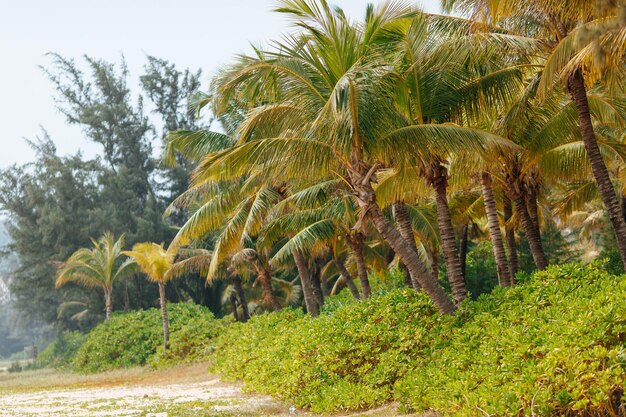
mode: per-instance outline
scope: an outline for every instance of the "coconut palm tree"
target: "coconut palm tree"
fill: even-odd
[[[135,244],[131,251],[124,251],[123,253],[131,258],[132,262],[138,266],[140,270],[144,272],[148,279],[158,284],[163,330],[163,341],[164,351],[167,352],[169,337],[169,323],[167,311],[167,300],[165,290],[165,286],[170,280],[191,272],[205,273],[209,266],[211,256],[209,252],[204,250],[199,250],[189,251],[189,257],[177,261],[177,255],[174,251],[165,249],[163,243],[159,244],[148,242]]]
[[[213,85],[214,111],[218,114],[234,102],[245,102],[249,107],[239,128],[238,144],[234,148],[208,155],[201,161],[194,175],[195,183],[230,177],[252,171],[286,181],[303,177],[302,167],[308,167],[306,174],[311,181],[323,180],[333,175],[343,181],[358,202],[361,214],[357,226],[369,220],[401,259],[442,311],[451,312],[455,308],[417,254],[386,218],[377,202],[373,185],[377,180],[377,172],[384,167],[420,164],[436,148],[444,155],[460,151],[481,152],[487,142],[496,143],[500,138],[482,131],[448,124],[436,124],[437,119],[418,125],[409,124],[395,108],[397,88],[388,53],[392,35],[417,16],[414,8],[399,2],[387,2],[375,9],[369,8],[364,24],[352,24],[339,9],[331,9],[326,2],[284,1],[281,11],[290,14],[305,31],[278,42],[276,50],[241,59],[218,76]],[[455,56],[454,49],[440,50],[440,58]],[[430,101],[445,103],[447,98],[435,96]],[[430,77],[437,79],[438,70],[433,69]]]
[[[92,239],[92,248],[82,248],[73,253],[57,270],[55,287],[59,288],[69,282],[92,288],[98,288],[103,291],[105,303],[105,318],[109,320],[112,310],[112,295],[113,285],[118,281],[130,275],[135,269],[130,259],[122,262],[121,257],[123,253],[124,235],[116,240],[112,234],[107,232],[97,241]]]
[[[486,2],[482,0],[445,0],[444,7],[447,11],[455,10],[477,20],[482,19],[491,25],[501,24],[507,31],[540,40],[544,46],[543,58],[540,62],[539,72],[541,76],[538,91],[540,97],[546,97],[557,84],[564,86],[570,95],[576,111],[579,130],[595,181],[612,225],[622,260],[626,268],[626,222],[621,212],[620,201],[613,187],[609,171],[602,155],[591,114],[588,91],[598,83],[608,85],[612,91],[622,91],[625,73],[623,64],[626,53],[626,25],[623,18],[626,7],[622,2],[605,2],[586,0],[570,0],[559,2],[548,0],[532,0],[521,2],[514,0],[499,0]]]

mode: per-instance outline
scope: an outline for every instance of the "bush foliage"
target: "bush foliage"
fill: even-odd
[[[254,317],[248,324],[235,324],[217,338],[214,369],[231,378],[243,379],[250,389],[293,401],[300,407],[310,407],[313,411],[351,410],[371,407],[396,398],[405,410],[419,412],[430,409],[454,416],[496,415],[501,416],[536,415],[602,415],[617,407],[626,374],[626,279],[609,274],[596,264],[585,267],[572,264],[552,267],[522,280],[522,285],[507,289],[498,288],[492,293],[464,303],[454,316],[440,316],[425,295],[404,289],[397,289],[362,302],[333,306],[334,311],[313,319],[293,310]]]
[[[170,322],[170,349],[166,358],[163,354],[162,346],[163,334],[160,310],[154,309],[135,311],[124,313],[114,313],[111,319],[100,324],[89,333],[87,338],[74,357],[71,364],[75,370],[91,372],[148,364],[158,365],[191,360],[198,360],[211,352],[211,340],[228,322],[217,320],[207,308],[194,304],[168,304],[168,311]]]

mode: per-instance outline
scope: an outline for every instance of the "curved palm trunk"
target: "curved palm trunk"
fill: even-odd
[[[488,172],[481,172],[481,183],[485,209],[487,215],[490,238],[492,243],[493,251],[496,263],[499,286],[509,286],[512,282],[512,278],[506,256],[498,217],[492,185],[492,179]]]
[[[603,160],[595,135],[592,123],[586,91],[585,82],[582,72],[579,68],[569,79],[568,86],[577,108],[580,127],[584,144],[598,188],[613,228],[618,246],[621,258],[626,269],[626,223],[621,213],[620,205],[607,168]]]
[[[529,215],[532,221],[538,234],[541,234],[540,223],[538,206],[537,195],[534,190],[530,190],[526,196],[526,199]]]
[[[322,285],[319,275],[314,272],[310,273],[311,278],[311,282],[313,291],[313,294],[319,308],[324,305],[324,296],[323,292]]]
[[[314,317],[319,315],[319,306],[314,294],[310,275],[304,258],[302,254],[298,249],[293,252],[293,257],[299,274],[303,292],[306,309],[309,314]]]
[[[271,274],[267,268],[261,267],[258,275],[257,279],[263,291],[263,300],[265,305],[272,310],[277,311],[281,309],[281,307],[277,297],[272,287],[271,280]]]
[[[385,240],[394,250],[405,264],[413,276],[417,276],[419,282],[422,287],[431,298],[440,311],[445,314],[451,314],[456,308],[441,286],[435,281],[425,265],[418,256],[417,252],[411,249],[399,233],[389,222],[385,217],[377,204],[372,205],[368,213],[375,227]]]
[[[108,320],[110,319],[112,312],[112,289],[109,288],[104,290],[105,306],[105,319]]]
[[[459,248],[459,256],[461,267],[461,272],[465,280],[466,274],[466,267],[467,253],[468,245],[469,225],[465,224],[462,230]]]
[[[412,227],[408,210],[404,202],[399,201],[394,203],[392,209],[394,218],[398,226],[399,231],[401,235],[417,253],[417,247]],[[422,288],[417,278],[410,274],[404,263],[400,263],[402,268],[409,273],[411,285],[414,289],[418,290]]]
[[[518,193],[514,198],[515,209],[524,229],[524,232],[528,241],[534,262],[539,270],[543,270],[549,265],[543,249],[541,238],[536,229],[527,209],[526,201],[521,193]]]
[[[168,348],[169,336],[169,325],[167,309],[166,303],[167,303],[166,295],[165,290],[165,285],[162,281],[158,283],[159,291],[160,303],[162,319],[163,331],[163,338],[164,354],[166,354]]]
[[[367,267],[366,266],[364,256],[364,242],[365,236],[359,232],[347,236],[348,242],[352,250],[357,268],[357,273],[361,286],[361,290],[363,298],[369,298],[371,295],[371,289],[368,277]]]
[[[437,214],[442,250],[447,271],[447,275],[455,301],[459,303],[464,300],[467,294],[465,284],[458,252],[456,245],[456,241],[447,199],[447,181],[446,174],[444,169],[439,169],[440,173],[433,182],[436,195]]]
[[[509,222],[513,214],[511,201],[505,194],[503,198],[504,208],[504,212],[505,232],[508,251],[509,269],[511,273],[511,285],[515,285],[515,275],[519,269],[515,231],[514,227],[509,224]]]
[[[361,298],[358,290],[355,284],[353,278],[346,268],[344,263],[340,260],[335,258],[333,261],[337,269],[343,278],[345,282],[353,296],[357,300]]]
[[[233,278],[233,284],[241,305],[242,307],[242,314],[241,321],[246,322],[249,320],[250,316],[246,297],[243,288],[241,279],[238,275]]]
[[[456,308],[454,304],[440,285],[431,275],[417,253],[391,224],[383,214],[381,209],[376,200],[376,196],[371,183],[377,166],[370,166],[355,158],[355,168],[350,168],[351,185],[357,193],[356,197],[364,217],[368,216],[376,229],[410,271],[411,275],[416,276],[421,286],[431,298],[441,313],[446,314],[452,314]]]

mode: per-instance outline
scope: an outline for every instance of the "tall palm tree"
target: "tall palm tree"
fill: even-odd
[[[166,283],[175,278],[191,272],[195,272],[204,273],[208,268],[211,257],[207,251],[201,250],[195,250],[190,252],[191,256],[185,259],[176,261],[177,255],[174,251],[169,251],[164,248],[164,244],[159,244],[148,242],[135,244],[131,251],[124,251],[123,253],[131,258],[132,262],[136,264],[146,275],[148,279],[158,284],[163,330],[163,340],[164,352],[168,350],[169,332],[169,323],[167,311],[167,300],[165,290]]]
[[[390,38],[417,15],[413,8],[401,2],[385,2],[376,9],[369,8],[364,24],[352,24],[341,10],[330,8],[326,2],[284,1],[281,11],[289,13],[304,30],[300,34],[286,37],[275,50],[256,57],[245,57],[218,76],[213,87],[214,110],[217,114],[235,101],[243,101],[252,107],[245,115],[239,129],[239,143],[231,149],[209,155],[202,160],[195,173],[195,182],[238,175],[252,170],[285,181],[303,176],[302,166],[309,167],[306,173],[312,182],[333,175],[345,182],[359,204],[360,218],[357,227],[369,220],[392,248],[443,312],[451,312],[455,308],[418,255],[386,218],[377,202],[373,185],[381,168],[392,166],[416,166],[437,148],[444,155],[462,151],[481,152],[487,142],[494,143],[502,139],[485,132],[455,125],[434,123],[415,125],[408,123],[396,109],[395,103],[397,88],[389,58]],[[454,57],[454,49],[440,50],[440,58]],[[447,104],[448,98],[435,95],[430,101]],[[436,80],[438,71],[433,67],[432,75]]]
[[[532,0],[521,2],[514,0],[499,0],[486,2],[482,0],[446,0],[443,7],[449,11],[454,9],[475,19],[484,19],[491,25],[500,24],[509,31],[541,40],[544,47],[544,58],[540,64],[541,79],[538,92],[544,98],[558,82],[568,91],[575,106],[581,136],[594,178],[611,222],[623,263],[626,268],[626,222],[621,212],[620,200],[616,194],[594,130],[588,94],[588,90],[598,83],[609,85],[613,91],[622,91],[625,72],[623,61],[626,54],[626,28],[623,17],[626,6],[621,2],[604,2],[588,0],[569,0],[558,2],[547,0]]]
[[[90,288],[98,288],[103,291],[105,302],[105,318],[109,320],[112,310],[112,290],[115,283],[131,274],[134,269],[132,260],[120,261],[124,244],[123,234],[117,241],[111,233],[105,233],[98,241],[92,239],[93,248],[82,248],[73,253],[60,267],[57,272],[55,286],[58,288],[70,281]]]

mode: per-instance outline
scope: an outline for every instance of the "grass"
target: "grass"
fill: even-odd
[[[189,383],[205,381],[210,378],[206,370],[207,366],[206,362],[192,365],[180,366],[159,370],[148,367],[135,367],[103,372],[96,374],[81,374],[51,369],[41,369],[12,373],[4,372],[0,373],[0,394],[24,392],[32,392],[61,389],[111,387],[123,385],[149,385],[168,383]]]

